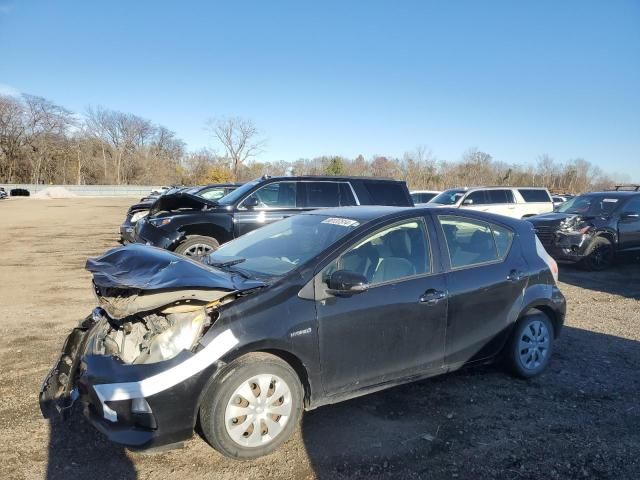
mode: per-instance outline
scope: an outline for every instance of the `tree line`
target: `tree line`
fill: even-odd
[[[324,156],[293,161],[261,162],[256,159],[267,145],[252,120],[233,117],[211,119],[206,124],[212,140],[221,150],[187,151],[185,143],[170,129],[133,114],[92,106],[79,115],[44,98],[25,94],[20,97],[0,96],[0,183],[89,184],[200,184],[248,180],[264,175],[347,175],[387,177],[405,180],[411,189],[432,189],[437,190],[466,185],[500,185],[545,186],[555,191],[576,192],[608,188],[621,179],[612,177],[585,159],[577,158],[562,163],[542,154],[534,164],[511,164],[495,160],[490,154],[476,149],[467,150],[458,161],[440,160],[424,147],[418,147],[400,157],[381,156],[348,158],[341,156]]]

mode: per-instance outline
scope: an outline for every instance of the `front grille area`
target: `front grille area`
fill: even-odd
[[[535,228],[535,232],[543,246],[550,246],[554,244],[555,236],[555,229],[551,227],[540,226]]]

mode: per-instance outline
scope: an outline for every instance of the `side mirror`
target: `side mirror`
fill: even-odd
[[[365,276],[349,270],[338,270],[332,273],[328,281],[328,292],[332,294],[345,295],[354,294],[364,292],[368,287],[367,280]]]
[[[624,221],[628,221],[630,222],[640,220],[640,214],[633,212],[623,212],[621,215],[620,219]]]
[[[472,199],[465,199],[462,204],[465,205],[472,205],[474,203]]]
[[[251,209],[255,208],[259,205],[259,201],[257,197],[254,195],[252,195],[248,197],[243,201],[242,205],[244,208]]]

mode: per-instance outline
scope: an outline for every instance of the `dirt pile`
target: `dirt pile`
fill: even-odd
[[[38,199],[56,199],[73,198],[77,196],[76,194],[70,191],[63,187],[50,187],[42,190],[33,195],[32,197]]]

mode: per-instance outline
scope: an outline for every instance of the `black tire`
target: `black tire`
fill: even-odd
[[[200,426],[207,441],[212,447],[225,456],[236,459],[251,459],[267,455],[275,450],[288,440],[297,427],[301,419],[303,403],[303,389],[297,374],[291,366],[276,356],[265,353],[258,352],[245,355],[233,361],[221,371],[207,389],[200,406]],[[237,389],[259,375],[273,375],[284,381],[290,392],[291,412],[277,435],[271,440],[266,439],[264,444],[251,447],[241,445],[232,438],[225,423],[225,413]],[[260,440],[268,434],[261,432]],[[240,428],[230,424],[230,428]]]
[[[607,237],[596,237],[591,242],[585,254],[585,258],[582,260],[581,265],[584,269],[591,271],[601,271],[607,269],[613,264],[615,253],[612,242]]]
[[[503,359],[506,367],[517,377],[528,379],[539,375],[547,368],[554,349],[554,332],[553,325],[547,315],[539,311],[533,311],[521,317],[518,321],[506,346]],[[537,325],[544,325],[544,331],[541,332],[546,334],[546,343],[539,341],[539,334],[537,330]],[[525,341],[526,336],[530,338],[532,347],[521,349],[521,340]],[[531,351],[535,352],[537,350],[537,356],[529,355]],[[527,358],[531,358],[531,363],[527,365]],[[536,365],[536,357],[540,361]]]
[[[197,235],[199,236],[190,236],[176,247],[175,252],[183,255],[195,257],[201,257],[210,253],[218,249],[220,245],[218,241],[215,238]]]

